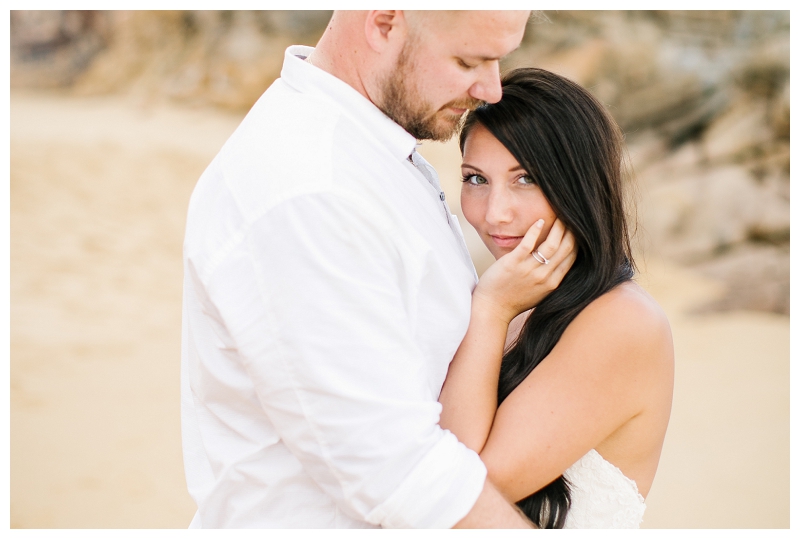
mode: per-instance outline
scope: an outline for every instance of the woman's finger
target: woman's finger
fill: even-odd
[[[531,253],[539,238],[543,229],[544,223],[544,219],[539,219],[528,229],[520,243],[519,243],[515,249],[521,255],[530,256]]]
[[[577,255],[577,249],[573,249],[568,251],[564,257],[558,264],[553,271],[551,275],[552,278],[556,279],[559,284],[563,278],[572,266],[576,259]]]
[[[554,222],[547,236],[537,247],[538,251],[544,249],[551,254],[553,254],[562,240],[563,236],[566,231],[566,227],[561,220],[557,218]]]
[[[575,244],[574,235],[569,231],[565,231],[560,243],[554,253],[548,259],[555,265],[559,264],[571,253],[575,250]]]
[[[548,261],[556,255],[563,240],[566,230],[560,219],[556,219],[546,239],[536,248],[536,252],[541,256]]]

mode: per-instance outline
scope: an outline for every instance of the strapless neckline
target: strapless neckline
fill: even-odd
[[[596,450],[592,449],[578,461],[563,473],[571,485],[572,502],[566,521],[565,528],[639,528],[646,506],[644,498],[640,493],[635,481],[626,476],[619,468],[602,457]]]
[[[594,449],[591,449],[584,458],[590,455],[593,458],[597,460],[614,473],[620,477],[620,479],[624,481],[630,485],[633,491],[643,504],[646,501],[639,491],[635,480],[631,479],[622,472],[620,468],[604,458],[601,454]]]

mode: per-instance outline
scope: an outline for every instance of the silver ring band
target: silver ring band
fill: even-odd
[[[537,251],[533,252],[532,255],[535,260],[541,264],[547,265],[550,261],[546,258],[537,250]]]

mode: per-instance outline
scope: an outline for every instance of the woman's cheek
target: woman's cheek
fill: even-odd
[[[556,220],[556,216],[546,199],[542,200],[543,197],[537,197],[536,204],[533,206],[536,208],[535,213],[535,219],[531,222],[534,222],[539,219],[544,219],[544,225],[536,243],[536,248],[538,248],[541,243],[545,241]]]
[[[472,227],[479,229],[481,220],[479,214],[478,202],[474,196],[467,192],[467,188],[462,188],[461,199],[461,210],[465,218]]]

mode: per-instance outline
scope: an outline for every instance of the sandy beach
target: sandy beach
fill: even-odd
[[[11,211],[10,520],[12,528],[180,528],[188,526],[196,507],[186,491],[181,457],[179,389],[182,263],[181,250],[187,202],[197,179],[242,117],[213,110],[170,107],[123,98],[82,98],[30,93],[11,93]],[[644,254],[639,282],[662,304],[671,322],[676,350],[676,381],[672,416],[660,467],[647,501],[644,528],[787,528],[789,524],[789,317],[746,310],[698,315],[691,310],[723,293],[721,284],[674,265],[652,252]],[[459,157],[456,144],[427,144],[422,150],[439,172],[451,207],[458,215]],[[461,221],[479,272],[491,261],[469,225]]]

